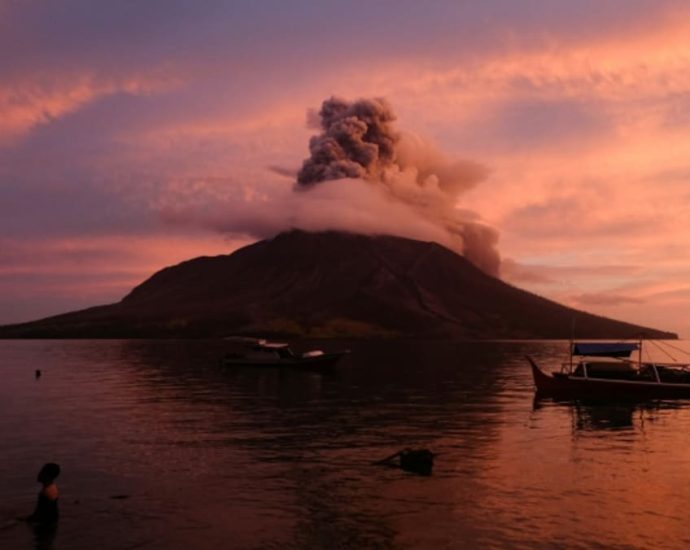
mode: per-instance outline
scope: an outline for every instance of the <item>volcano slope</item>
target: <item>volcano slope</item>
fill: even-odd
[[[649,338],[676,338],[674,334],[601,317],[567,307],[512,286],[483,273],[463,257],[438,244],[388,236],[368,236],[337,232],[312,233],[291,231],[222,256],[197,258],[160,270],[117,303],[69,313],[27,323],[0,327],[0,337],[58,337],[68,338],[124,337],[211,337],[235,334],[329,337],[400,337],[477,339],[570,338],[574,319],[578,338],[634,338],[642,333]]]

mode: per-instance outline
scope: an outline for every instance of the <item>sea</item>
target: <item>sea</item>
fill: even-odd
[[[0,340],[0,549],[381,549],[527,548],[686,549],[690,541],[690,401],[608,402],[593,403],[536,399],[526,354],[552,370],[567,357],[568,342],[468,342],[399,340],[294,342],[295,349],[352,350],[332,372],[220,366],[226,342],[217,340]],[[58,462],[62,472],[58,480],[61,519],[55,530],[40,530],[14,518],[31,513],[38,493],[37,472],[45,462]],[[434,452],[433,473],[425,476],[374,463],[406,447]],[[676,342],[663,353],[685,361],[690,342]]]

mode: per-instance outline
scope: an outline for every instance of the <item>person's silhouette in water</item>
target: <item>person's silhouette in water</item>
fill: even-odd
[[[27,518],[29,522],[44,524],[51,524],[56,523],[59,517],[58,504],[58,489],[55,483],[55,479],[60,475],[60,465],[53,463],[46,463],[39,472],[36,480],[44,486],[39,493],[36,507],[32,515]]]

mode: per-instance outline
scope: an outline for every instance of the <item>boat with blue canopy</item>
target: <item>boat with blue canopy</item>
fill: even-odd
[[[670,397],[690,397],[690,363],[662,363],[643,359],[642,341],[613,343],[601,342],[571,342],[569,361],[562,364],[560,370],[549,373],[543,371],[532,357],[526,356],[531,366],[534,382],[538,394],[578,397],[616,398],[621,397],[663,398]]]

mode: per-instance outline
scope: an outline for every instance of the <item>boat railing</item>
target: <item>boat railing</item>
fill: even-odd
[[[562,363],[560,372],[565,375],[586,378],[618,378],[622,379],[631,378],[636,378],[640,372],[640,366],[638,362],[627,359],[620,359],[612,361],[602,361],[597,357],[580,356],[577,361]]]
[[[615,362],[588,361],[585,357],[572,363],[568,362],[561,364],[560,374],[582,378],[605,378],[645,380],[660,383],[690,383],[690,364],[684,364],[646,362],[640,363],[630,360],[623,360]]]

